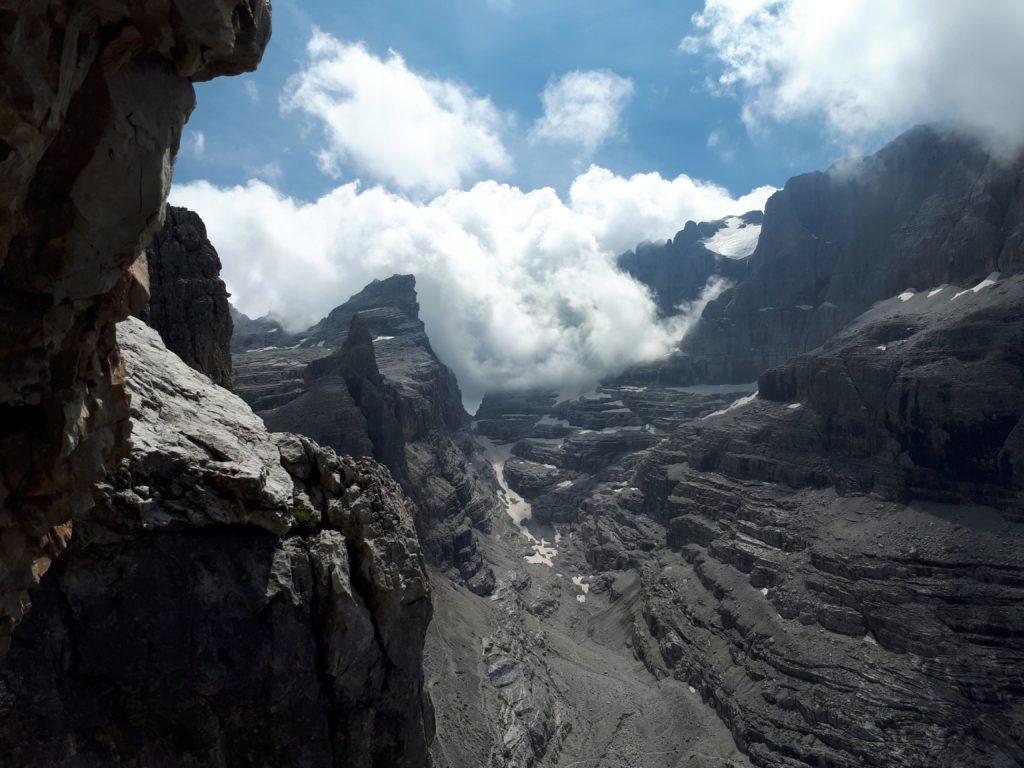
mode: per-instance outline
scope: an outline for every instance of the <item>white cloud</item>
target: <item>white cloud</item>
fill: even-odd
[[[260,93],[257,85],[252,79],[244,79],[242,82],[243,91],[252,103],[258,103],[260,100]]]
[[[678,45],[678,50],[683,53],[690,54],[696,54],[702,49],[702,39],[698,36],[688,35],[683,38]]]
[[[609,71],[574,71],[549,82],[541,96],[545,114],[534,124],[531,134],[532,139],[579,145],[586,155],[591,155],[608,139],[621,134],[621,114],[633,95],[634,87],[632,81]]]
[[[252,317],[273,311],[296,329],[310,325],[371,280],[397,273],[416,274],[424,320],[437,353],[454,369],[470,403],[488,389],[524,385],[561,386],[586,383],[621,366],[667,354],[679,337],[684,323],[659,321],[647,291],[614,268],[614,256],[644,239],[662,239],[673,235],[689,218],[708,219],[762,207],[770,190],[764,188],[736,201],[722,188],[683,176],[667,180],[654,173],[623,178],[595,166],[576,179],[566,203],[549,187],[527,192],[489,180],[464,191],[451,191],[421,204],[378,187],[362,190],[357,183],[344,184],[312,203],[298,202],[260,181],[223,189],[201,181],[173,188],[172,200],[202,215],[224,264],[224,277],[239,308]]]
[[[730,140],[726,134],[720,130],[715,129],[709,132],[706,141],[706,147],[713,152],[724,162],[730,164],[736,161],[735,151]]]
[[[410,70],[401,56],[393,51],[384,59],[372,55],[362,43],[348,44],[316,30],[307,47],[308,59],[302,70],[289,80],[281,104],[286,111],[301,111],[313,117],[322,125],[325,141],[317,156],[322,169],[336,176],[348,164],[375,180],[387,183],[407,192],[431,194],[463,185],[489,171],[508,172],[512,164],[500,135],[510,120],[488,100],[453,82],[424,77]]]
[[[185,150],[197,158],[201,158],[205,153],[205,147],[206,143],[205,134],[201,131],[188,130],[185,135],[184,142],[183,142]]]
[[[695,51],[702,47],[719,60],[723,68],[717,85],[742,96],[744,120],[753,128],[767,120],[781,121],[821,117],[838,139],[852,141],[893,132],[919,122],[946,121],[972,129],[1002,146],[1019,147],[1024,139],[1024,105],[1018,76],[1024,69],[1024,3],[1019,0],[828,0],[706,0],[704,10],[693,17],[700,38],[684,38],[681,49]]]
[[[278,184],[283,176],[283,170],[279,162],[275,161],[267,161],[269,162],[256,166],[246,166],[246,172],[250,177],[264,181],[270,184]]]

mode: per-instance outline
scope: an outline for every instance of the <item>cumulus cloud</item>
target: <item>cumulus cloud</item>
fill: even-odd
[[[578,145],[587,156],[591,155],[608,139],[621,134],[621,114],[633,95],[634,87],[632,81],[609,71],[573,71],[548,83],[541,96],[544,112],[532,128],[531,137],[536,140]]]
[[[973,130],[998,146],[1013,149],[1024,143],[1024,104],[1017,75],[1024,70],[1024,4],[1018,0],[900,0],[706,0],[704,9],[693,17],[696,34],[684,37],[679,49],[691,53],[703,50],[722,65],[716,86],[741,96],[744,121],[755,127],[767,120],[780,121],[820,117],[839,140],[853,141],[893,132],[920,122],[945,121]]]
[[[513,165],[500,136],[510,118],[500,112],[488,98],[482,98],[458,83],[425,77],[411,71],[402,57],[392,50],[385,59],[372,55],[362,43],[345,43],[316,30],[307,46],[308,58],[301,70],[288,81],[281,104],[284,110],[304,113],[323,129],[324,142],[317,156],[322,169],[336,177],[347,164],[373,179],[412,193],[432,194],[461,185],[491,171],[507,172]]]
[[[683,176],[669,180],[652,173],[623,178],[595,166],[576,179],[565,202],[550,188],[526,191],[490,180],[464,191],[454,190],[422,203],[377,187],[362,189],[356,182],[342,185],[313,202],[301,202],[256,179],[243,186],[219,188],[204,181],[174,187],[172,201],[201,213],[224,264],[224,277],[239,309],[253,317],[272,311],[296,329],[310,325],[373,279],[400,273],[416,274],[424,321],[437,352],[455,371],[471,405],[485,390],[530,385],[563,386],[582,385],[621,367],[668,354],[694,314],[671,321],[660,321],[647,291],[614,267],[614,256],[641,241],[671,237],[689,218],[708,219],[763,207],[769,188],[735,200],[725,189]]]

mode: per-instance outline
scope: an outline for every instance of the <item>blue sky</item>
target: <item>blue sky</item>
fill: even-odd
[[[198,85],[199,106],[188,128],[204,136],[204,153],[182,152],[177,169],[177,182],[206,179],[219,184],[242,183],[261,167],[275,161],[280,165],[279,189],[303,199],[313,199],[338,181],[322,174],[312,156],[308,124],[295,114],[281,115],[278,102],[289,77],[300,70],[314,25],[344,42],[365,41],[371,53],[384,57],[390,49],[401,54],[411,71],[463,84],[479,95],[489,97],[500,110],[514,112],[519,127],[527,126],[542,115],[540,95],[550,80],[572,70],[609,70],[634,82],[634,93],[622,116],[624,136],[608,141],[589,159],[619,174],[655,171],[673,177],[681,173],[716,182],[739,194],[766,183],[779,187],[790,175],[822,167],[844,153],[842,148],[806,126],[787,125],[784,130],[766,129],[752,137],[740,119],[740,105],[734,97],[713,94],[705,81],[716,72],[703,57],[679,52],[679,41],[692,30],[691,18],[704,3],[666,0],[509,0],[505,3],[482,0],[347,0],[343,3],[332,0],[276,0],[274,8],[274,36],[261,68],[255,74]],[[551,185],[562,191],[581,169],[576,158],[546,156],[526,148],[517,154],[514,170],[500,179],[527,188]],[[342,178],[361,177],[357,168],[346,168]],[[717,149],[707,147],[711,134],[720,136]]]
[[[1024,70],[1024,1],[1006,0],[628,0],[274,0],[274,39],[257,73],[198,85],[198,107],[186,130],[170,201],[198,211],[223,262],[223,275],[237,307],[251,317],[273,312],[296,331],[310,325],[373,279],[404,272],[416,275],[422,316],[435,349],[455,371],[471,401],[490,388],[585,385],[622,367],[668,354],[720,284],[667,320],[659,316],[648,292],[616,268],[615,256],[643,241],[668,239],[689,220],[709,221],[759,208],[792,175],[824,168],[837,159],[872,151],[914,124],[939,121],[975,135],[998,155],[1015,155],[1024,145],[1024,102],[1017,75]]]

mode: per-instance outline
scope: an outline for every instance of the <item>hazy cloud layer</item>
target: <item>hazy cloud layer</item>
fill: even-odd
[[[573,71],[549,82],[541,96],[544,112],[531,131],[532,139],[575,145],[586,155],[591,155],[608,139],[621,134],[621,114],[633,95],[634,87],[632,81],[609,71]]]
[[[1024,2],[1017,0],[828,0],[706,0],[705,9],[694,17],[695,33],[683,38],[679,49],[686,53],[707,52],[722,65],[716,86],[741,96],[744,119],[752,128],[767,120],[780,121],[821,117],[839,140],[850,141],[892,133],[918,122],[948,121],[981,134],[998,148],[1016,149],[1024,142],[1024,106],[1018,74],[1024,70]]]
[[[224,264],[224,276],[237,307],[253,317],[273,311],[297,329],[313,323],[373,279],[400,273],[416,274],[424,319],[437,352],[455,370],[470,403],[488,389],[525,385],[580,386],[620,367],[666,355],[682,332],[685,321],[660,322],[646,290],[613,267],[614,256],[642,240],[670,238],[689,219],[712,219],[761,207],[772,190],[765,187],[737,200],[719,186],[687,178],[665,179],[654,173],[622,178],[595,166],[575,180],[565,202],[551,188],[525,192],[491,180],[420,203],[379,188],[361,189],[357,183],[342,185],[311,204],[291,199],[260,180],[222,189],[203,181],[175,187],[171,200],[202,215]]]
[[[401,56],[393,51],[384,59],[372,55],[362,43],[346,43],[316,30],[307,47],[308,59],[301,70],[291,78],[282,97],[283,110],[306,113],[322,131],[324,142],[318,154],[321,170],[337,176],[341,167],[350,165],[368,177],[408,192],[433,194],[482,177],[485,173],[510,171],[512,163],[500,136],[509,119],[488,100],[455,83],[422,76],[409,69]]]

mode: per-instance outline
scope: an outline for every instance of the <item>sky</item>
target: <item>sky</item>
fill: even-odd
[[[372,279],[398,272],[415,273],[428,334],[473,401],[485,389],[588,382],[629,364],[667,355],[704,303],[681,308],[679,318],[659,319],[647,292],[615,268],[614,256],[642,241],[668,239],[690,219],[711,220],[757,208],[791,176],[874,150],[914,123],[941,121],[975,133],[997,153],[1016,153],[1024,132],[1024,104],[1017,74],[1024,70],[1024,4],[1018,0],[903,0],[479,0],[274,0],[274,37],[258,72],[197,85],[198,107],[184,133],[171,200],[196,210],[205,220],[235,304],[250,316],[272,312],[296,330],[312,323]]]

